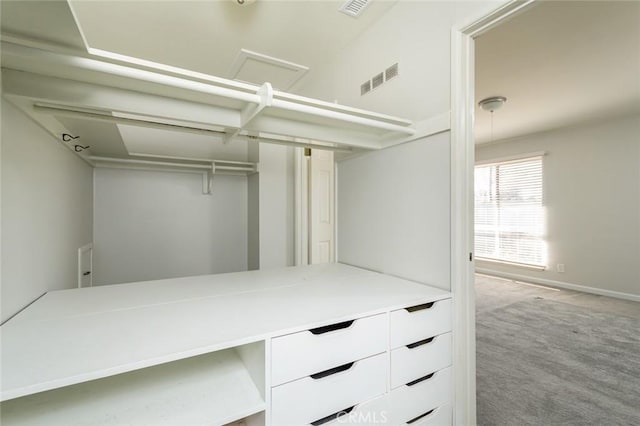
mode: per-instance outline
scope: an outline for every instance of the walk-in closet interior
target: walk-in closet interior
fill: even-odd
[[[464,424],[474,417],[467,396],[469,354],[456,343],[455,264],[452,260],[452,229],[451,28],[491,12],[496,2],[312,1],[1,1],[2,152],[1,421],[3,425],[206,425],[401,424],[425,425]]]

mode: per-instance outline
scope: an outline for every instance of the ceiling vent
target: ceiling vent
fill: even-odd
[[[366,7],[369,3],[369,0],[349,0],[340,7],[339,11],[352,17],[358,17]]]

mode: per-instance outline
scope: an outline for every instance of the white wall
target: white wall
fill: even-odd
[[[496,8],[505,1],[399,1],[392,9],[377,21],[355,41],[348,45],[322,69],[312,70],[301,84],[299,91],[305,95],[406,118],[418,121],[446,112],[450,107],[450,36],[452,26],[464,23]],[[364,96],[360,96],[360,85],[395,62],[399,63],[399,75]]]
[[[450,249],[449,134],[445,133],[436,136],[343,161],[338,164],[338,249],[339,261],[410,279],[445,289],[450,289]]]
[[[370,154],[340,163],[338,170],[338,257],[341,261],[408,278],[450,290],[450,136],[448,132],[419,141]],[[313,70],[300,89],[303,94],[384,113],[421,121],[449,112],[450,107],[450,92],[451,32],[452,26],[471,22],[501,5],[505,1],[445,2],[399,2],[357,39],[348,45],[321,70]],[[360,96],[360,84],[397,61],[400,75],[364,96]]]
[[[290,266],[294,265],[294,223],[293,219],[294,211],[294,148],[285,146],[260,142],[259,146],[259,268],[266,269]]]
[[[477,268],[530,277],[536,280],[547,280],[640,296],[640,116],[636,116],[551,131],[477,147],[476,159],[480,161],[539,151],[548,153],[543,160],[544,195],[547,217],[548,270],[537,271],[477,261]],[[565,273],[557,273],[556,264],[565,264]]]
[[[2,173],[2,251],[1,318],[3,322],[47,291],[77,287],[77,249],[92,241],[92,168],[63,146],[12,105],[2,99],[2,140],[1,151]]]
[[[247,177],[248,195],[248,214],[247,218],[248,248],[248,270],[258,270],[260,267],[260,220],[259,197],[260,186],[259,188],[260,179],[258,174],[254,174]]]
[[[202,195],[202,176],[197,174],[105,169],[95,169],[94,264],[94,285],[107,284],[247,270],[247,178],[243,176],[214,175],[212,195]]]

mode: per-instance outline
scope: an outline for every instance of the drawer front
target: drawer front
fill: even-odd
[[[350,362],[383,352],[387,349],[388,335],[388,318],[386,314],[381,314],[373,316],[296,333],[272,339],[271,359],[272,371],[272,385],[275,386]]]
[[[349,369],[321,377],[324,373],[304,378],[272,388],[271,392],[272,424],[279,426],[295,426],[306,425],[347,409],[385,393],[386,389],[388,369],[388,354],[380,354],[375,356],[361,360],[347,366]]]
[[[436,371],[447,367],[451,365],[452,355],[452,344],[451,333],[446,333],[431,338],[394,349],[391,353],[391,387],[396,388],[414,380]]]
[[[448,404],[439,406],[431,411],[426,415],[408,423],[413,426],[448,426],[452,424],[452,407]]]
[[[314,425],[333,426],[345,424],[360,425],[388,424],[389,420],[389,400],[388,395],[384,395],[354,406],[352,409],[343,410],[337,417],[323,423],[317,422]]]
[[[451,299],[446,299],[424,305],[420,305],[410,308],[398,310],[391,312],[390,324],[391,330],[390,329],[391,349],[406,345],[431,337],[451,331],[452,323],[452,312]]]
[[[418,383],[411,382],[402,386],[392,390],[390,396],[390,401],[391,413],[393,420],[392,424],[403,424],[409,421],[417,418],[433,409],[444,405],[451,404],[451,392],[452,386],[451,369],[450,367],[435,373],[428,379],[419,381]]]

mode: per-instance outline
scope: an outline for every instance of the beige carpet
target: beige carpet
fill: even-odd
[[[477,307],[477,382],[478,424],[484,426],[523,425],[640,425],[640,304],[636,303],[571,291],[549,289],[481,276],[476,276]]]

